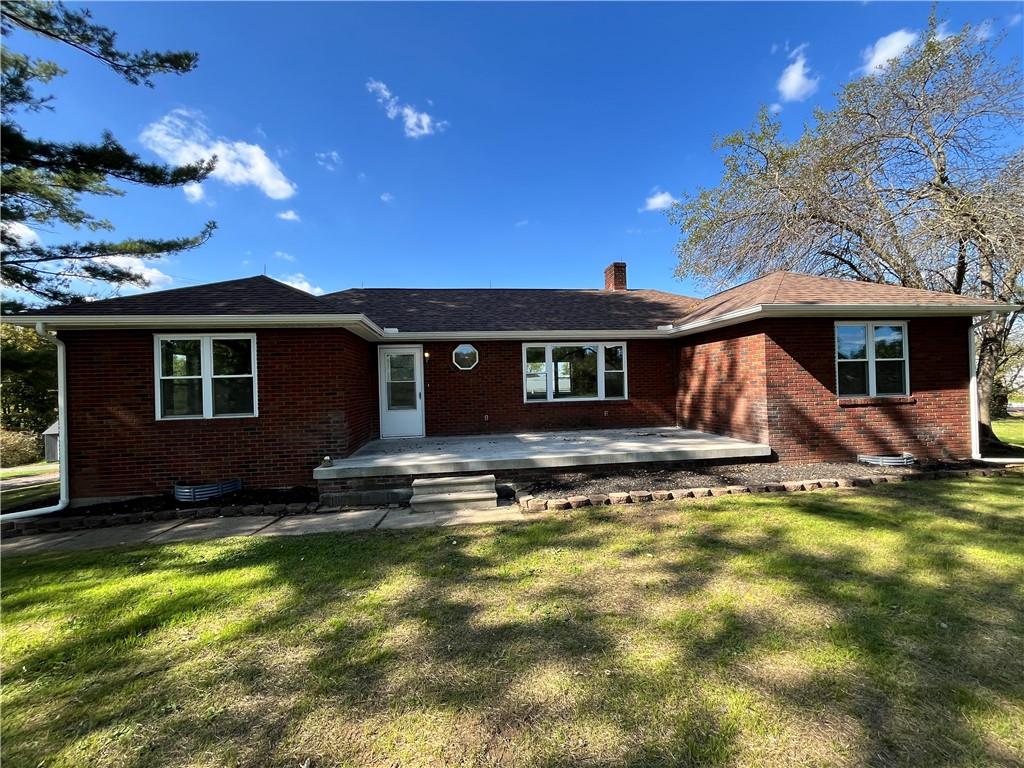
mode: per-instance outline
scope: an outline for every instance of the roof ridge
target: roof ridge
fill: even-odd
[[[780,270],[780,277],[776,286],[776,289],[772,297],[771,303],[774,304],[775,303],[779,293],[786,278],[790,274],[788,271]]]

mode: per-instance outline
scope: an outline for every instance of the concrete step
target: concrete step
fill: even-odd
[[[414,512],[433,512],[438,513],[497,508],[497,494],[493,489],[489,491],[480,490],[425,494],[415,493],[411,500],[410,505]]]
[[[446,477],[414,480],[412,484],[413,495],[452,493],[483,491],[495,491],[495,478],[494,474],[484,475]]]

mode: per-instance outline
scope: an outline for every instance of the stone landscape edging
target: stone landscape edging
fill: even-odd
[[[638,490],[574,495],[566,497],[541,497],[533,495],[530,489],[517,491],[514,498],[523,512],[573,509],[591,506],[616,505],[758,493],[798,492],[832,488],[847,488],[868,487],[881,484],[978,476],[1003,476],[1007,470],[999,468],[973,468],[975,469],[922,471],[899,474],[887,474],[869,475],[851,478],[829,478],[750,484],[663,490]]]

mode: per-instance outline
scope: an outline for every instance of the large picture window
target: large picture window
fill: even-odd
[[[170,419],[244,417],[257,415],[256,357],[256,343],[254,334],[196,335],[155,336],[156,414],[158,420]]]
[[[900,396],[909,394],[909,385],[906,323],[894,321],[881,322],[842,322],[836,324],[836,365],[837,393],[840,397],[863,396]]]
[[[625,343],[570,343],[525,344],[523,348],[523,368],[524,400],[528,402],[539,401],[625,399],[627,395]]]

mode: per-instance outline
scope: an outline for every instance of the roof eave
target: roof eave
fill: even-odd
[[[23,326],[41,326],[50,330],[131,329],[259,328],[274,327],[339,327],[347,329],[367,340],[378,340],[385,336],[384,330],[364,314],[268,314],[246,315],[139,315],[133,316],[83,315],[73,316],[51,315],[3,315],[1,321]]]
[[[1022,309],[1022,305],[1006,304],[950,304],[944,305],[870,304],[757,304],[714,317],[674,326],[668,333],[674,337],[696,334],[763,318],[838,317],[883,317],[975,316],[1018,311]]]

